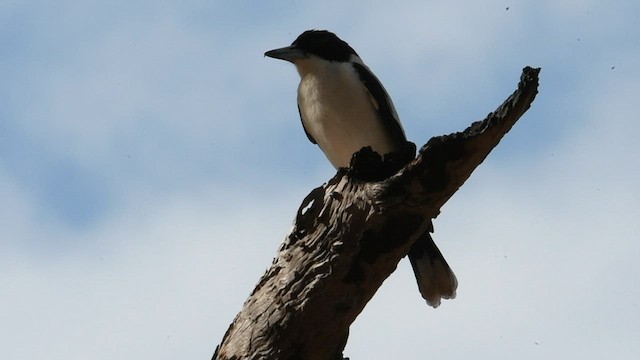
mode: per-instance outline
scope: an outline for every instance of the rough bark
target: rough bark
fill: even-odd
[[[523,72],[518,88],[498,109],[462,132],[433,138],[421,148],[416,158],[390,178],[375,182],[362,182],[341,171],[327,183],[313,190],[304,200],[298,211],[294,227],[281,246],[270,268],[261,279],[230,326],[212,359],[341,359],[350,326],[387,277],[395,270],[398,263],[407,253],[416,238],[428,231],[432,220],[438,215],[441,207],[462,185],[530,106],[537,93],[539,69],[527,67]]]

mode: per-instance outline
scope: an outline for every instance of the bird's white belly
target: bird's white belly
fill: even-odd
[[[386,134],[381,121],[362,84],[342,79],[344,81],[323,81],[317,77],[308,76],[302,79],[298,91],[298,102],[305,128],[318,144],[334,167],[348,167],[353,154],[364,147],[371,146],[373,150],[383,155],[393,150],[392,142]]]

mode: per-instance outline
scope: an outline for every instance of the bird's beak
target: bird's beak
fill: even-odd
[[[268,51],[264,54],[265,56],[277,59],[288,61],[293,63],[297,59],[301,59],[307,57],[305,53],[294,45],[276,49]]]

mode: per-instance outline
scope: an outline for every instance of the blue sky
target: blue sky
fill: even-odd
[[[533,106],[458,193],[444,207],[435,224],[435,239],[457,274],[460,284],[457,298],[433,311],[420,298],[408,263],[403,260],[352,327],[345,355],[357,359],[422,358],[538,358],[631,359],[640,355],[639,221],[640,189],[637,98],[640,91],[640,4],[634,1],[537,1],[433,2],[303,2],[128,1],[5,2],[0,7],[0,192],[0,324],[0,358],[29,359],[45,355],[51,359],[207,358],[276,252],[304,195],[334,175],[333,168],[302,131],[295,104],[297,74],[291,65],[263,57],[264,51],[289,44],[301,32],[312,27],[332,30],[352,45],[383,82],[394,100],[408,137],[420,146],[433,136],[461,130],[496,108],[514,89],[523,66],[542,67],[540,93]]]

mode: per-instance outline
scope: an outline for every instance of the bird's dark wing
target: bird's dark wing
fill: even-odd
[[[317,144],[316,140],[315,140],[307,130],[304,125],[304,122],[302,114],[300,110],[300,106],[298,104],[298,110],[299,114],[302,124],[304,130],[306,135],[310,141],[314,144]]]
[[[374,107],[376,108],[385,127],[388,132],[392,137],[397,145],[401,145],[406,142],[406,138],[394,108],[388,95],[381,83],[369,69],[365,65],[355,62],[354,61],[353,65],[366,89],[369,93]]]

